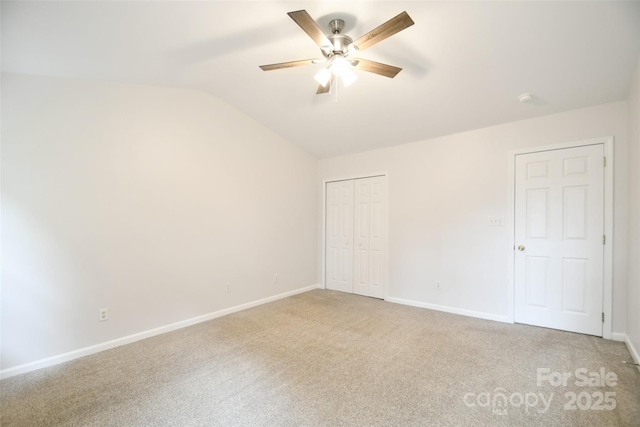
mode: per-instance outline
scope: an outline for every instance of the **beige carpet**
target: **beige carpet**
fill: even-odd
[[[336,292],[317,290],[60,365],[1,381],[2,426],[334,426],[640,426],[640,373],[633,367],[620,362],[631,359],[624,344],[593,337],[521,325],[510,325],[419,309]],[[614,386],[611,373],[607,385],[578,386],[575,371],[599,372],[601,368],[618,376]],[[548,368],[553,381],[553,372],[571,372],[566,385],[551,386],[548,379],[537,385],[537,368]],[[572,403],[572,392],[576,395],[575,410],[564,408]]]

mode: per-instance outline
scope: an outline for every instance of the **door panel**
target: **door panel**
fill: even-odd
[[[577,259],[565,258],[563,261],[562,272],[563,276],[562,281],[562,311],[570,312],[586,314],[587,279],[587,273],[588,259]]]
[[[326,204],[327,215],[326,236],[327,253],[326,260],[326,288],[352,293],[353,287],[353,180],[327,183],[326,192],[327,197]]]
[[[548,188],[528,189],[526,194],[527,232],[528,239],[534,239],[538,238],[543,239],[547,237],[547,212]]]
[[[369,178],[371,187],[370,206],[370,238],[369,242],[370,256],[370,279],[369,296],[379,298],[384,298],[384,292],[386,272],[385,259],[383,255],[385,244],[385,239],[386,211],[385,207],[386,199],[386,177],[380,176],[378,177]]]
[[[371,227],[370,214],[371,192],[371,178],[365,178],[354,180],[355,196],[355,213],[356,223],[355,227],[358,231],[354,241],[355,249],[359,255],[354,261],[354,269],[356,280],[354,284],[354,294],[369,296],[370,290],[370,259],[371,255],[370,250],[370,237]]]
[[[567,187],[563,188],[563,210],[564,214],[563,221],[563,227],[564,239],[578,239],[583,240],[587,239],[587,230],[588,216],[587,205],[589,186],[575,186],[573,187]]]
[[[515,245],[521,247],[515,251],[515,318],[517,322],[594,335],[602,336],[602,306],[604,275],[604,250],[602,241],[604,232],[604,189],[603,144],[516,155],[515,212]]]
[[[384,259],[382,255],[384,243],[384,225],[385,177],[380,176],[355,180],[355,195],[356,227],[359,231],[355,239],[354,244],[360,256],[356,257],[354,267],[355,274],[358,279],[354,285],[354,293],[379,298],[384,298]]]
[[[526,259],[526,280],[525,284],[526,288],[526,304],[530,307],[536,307],[540,309],[548,309],[547,299],[547,295],[549,272],[549,257],[539,257],[531,256]]]

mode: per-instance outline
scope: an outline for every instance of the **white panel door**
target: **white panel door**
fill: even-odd
[[[327,183],[326,190],[326,287],[330,289],[353,293],[353,229],[354,219],[353,215],[354,199],[354,180]]]
[[[354,208],[354,293],[377,298],[384,298],[384,259],[383,255],[384,241],[385,210],[384,205],[386,188],[385,187],[385,177],[379,176],[370,178],[356,179],[354,189],[355,193]]]
[[[593,335],[602,336],[603,289],[604,279],[604,145],[595,145],[516,155],[515,186],[515,322]]]

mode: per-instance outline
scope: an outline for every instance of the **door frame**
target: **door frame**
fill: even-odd
[[[604,231],[606,238],[606,243],[604,248],[603,307],[604,319],[602,332],[605,339],[611,339],[612,334],[613,292],[613,222],[614,200],[613,196],[614,184],[614,136],[609,136],[585,140],[541,146],[509,151],[508,209],[507,226],[509,231],[508,250],[509,257],[508,266],[508,319],[509,323],[515,323],[515,196],[515,163],[517,155],[526,154],[592,145],[603,145],[606,164],[604,171]]]
[[[389,287],[388,278],[389,255],[388,246],[389,245],[388,232],[389,216],[388,218],[389,204],[389,174],[386,172],[374,173],[326,179],[322,179],[322,224],[321,247],[321,280],[320,289],[327,289],[326,282],[326,233],[327,229],[326,224],[327,219],[326,216],[326,191],[327,183],[334,182],[384,176],[386,180],[386,189],[384,201],[385,203],[384,210],[385,220],[383,233],[384,239],[383,249],[384,251],[383,261],[384,265],[383,267],[384,275],[383,279],[384,283],[383,298],[386,301],[388,297],[388,291]]]

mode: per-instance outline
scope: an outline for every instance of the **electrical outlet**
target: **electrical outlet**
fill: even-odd
[[[274,276],[274,282],[278,282],[279,278],[279,274],[277,272]]]
[[[228,282],[225,286],[225,291],[226,293],[230,293],[231,291],[231,284],[229,283]]]
[[[504,218],[503,216],[492,216],[488,217],[488,225],[491,226],[503,226],[505,225]]]
[[[101,308],[103,309],[99,309],[99,319],[98,319],[100,322],[108,320],[108,308]]]

